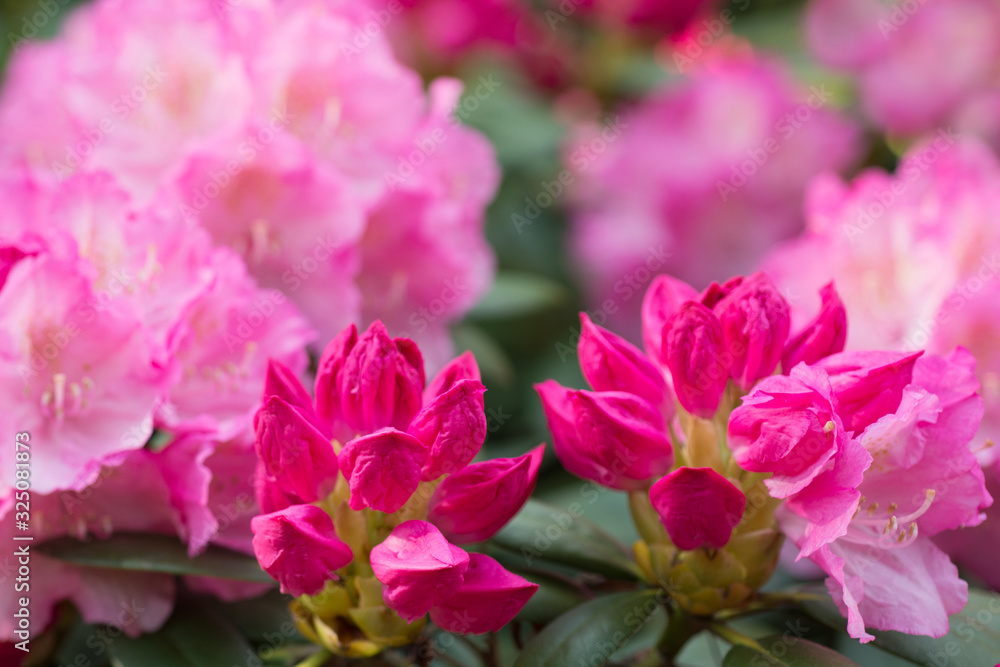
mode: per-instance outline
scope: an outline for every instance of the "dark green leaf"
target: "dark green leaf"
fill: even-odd
[[[970,588],[968,604],[963,611],[952,616],[950,632],[941,638],[911,635],[898,632],[867,630],[876,637],[873,645],[917,665],[929,667],[962,667],[983,665],[989,667],[1000,661],[1000,594]],[[803,603],[805,612],[836,629],[845,630],[846,623],[831,599],[827,597],[821,600]]]
[[[565,509],[530,500],[515,518],[493,538],[493,542],[503,548],[520,554],[529,566],[540,561],[548,561],[569,565],[613,577],[635,579],[640,577],[639,569],[621,544],[595,524],[578,515],[574,516],[573,507]]]
[[[725,657],[722,667],[756,667],[766,665],[770,667],[860,667],[857,663],[826,647],[790,634],[789,636],[777,635],[758,641],[765,650],[761,651],[745,646],[734,646]]]
[[[249,644],[229,623],[217,616],[194,607],[180,608],[160,631],[135,638],[121,637],[115,640],[110,647],[113,665],[117,667],[229,667],[233,665],[245,665],[259,658]]]
[[[204,576],[243,581],[274,584],[274,580],[261,570],[256,560],[251,556],[212,545],[197,557],[189,558],[185,545],[175,538],[163,535],[121,533],[104,540],[82,541],[71,538],[59,538],[39,545],[38,550],[50,557],[83,566],[184,575]]]
[[[659,607],[656,597],[660,591],[654,590],[619,593],[595,599],[575,608],[557,619],[529,641],[515,663],[513,667],[577,667],[581,665],[596,667],[606,662],[636,634]]]

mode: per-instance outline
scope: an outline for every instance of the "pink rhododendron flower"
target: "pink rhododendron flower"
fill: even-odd
[[[142,447],[153,430],[153,410],[166,388],[166,378],[152,341],[134,309],[120,303],[97,311],[97,298],[88,268],[79,260],[62,260],[49,254],[23,258],[12,269],[0,294],[0,386],[6,407],[0,420],[0,432],[12,442],[16,432],[27,431],[39,442],[32,455],[37,467],[32,478],[33,491],[47,494],[60,489],[81,489],[93,481],[105,456]],[[11,458],[2,463],[3,477],[0,487],[4,494],[13,488],[15,469]]]
[[[993,475],[996,448],[983,448],[984,442],[1000,439],[1000,357],[997,353],[1000,284],[995,277],[1000,268],[1000,232],[995,224],[995,211],[1000,202],[1000,165],[990,152],[975,142],[942,136],[905,154],[895,176],[872,169],[848,184],[832,178],[820,178],[812,186],[807,206],[808,232],[776,249],[763,263],[784,293],[792,294],[792,319],[802,324],[820,308],[810,294],[831,279],[851,318],[846,344],[848,349],[928,350],[943,355],[961,344],[977,358],[976,371],[986,412],[973,445],[989,474]],[[983,545],[991,544],[988,523],[981,527],[963,529],[960,549],[965,553],[978,532],[983,535]],[[950,535],[943,535],[936,541],[947,550]],[[988,578],[991,570],[976,568],[974,572]]]
[[[679,606],[704,614],[739,603],[725,600],[735,582],[752,589],[763,585],[778,560],[782,532],[792,540],[800,558],[808,558],[822,568],[852,636],[870,642],[867,627],[940,637],[948,631],[948,616],[964,608],[968,587],[932,536],[982,522],[991,501],[980,465],[970,447],[984,413],[972,355],[961,347],[946,355],[890,351],[840,352],[847,326],[844,308],[829,280],[814,285],[824,305],[821,314],[792,328],[789,305],[764,273],[710,284],[701,294],[677,279],[657,277],[643,302],[643,332],[648,352],[678,399],[677,413],[666,419],[635,393],[570,391],[551,381],[538,385],[558,456],[570,472],[629,492],[629,506],[641,537],[635,549],[637,563],[649,577],[672,581],[669,593]],[[671,456],[663,468],[624,478],[602,473],[615,458],[644,462],[636,445],[670,433]],[[701,404],[686,393],[694,373],[716,366],[711,401]],[[677,584],[682,558],[716,563],[684,585]],[[580,350],[582,363],[589,363],[602,331],[594,331]],[[779,366],[781,356],[807,358],[790,368]],[[740,400],[740,384],[756,381],[754,388]],[[681,344],[709,349],[703,355],[681,349]],[[653,391],[647,383],[633,383],[633,391]],[[731,324],[724,334],[720,316]],[[726,437],[717,431],[728,421]],[[616,349],[604,342],[598,349]]]
[[[1000,50],[996,35],[1000,25],[1000,8],[989,0],[954,0],[924,3],[914,12],[902,4],[882,2],[878,0],[813,0],[807,9],[805,25],[811,50],[825,64],[849,72],[857,77],[861,100],[870,118],[881,127],[894,134],[915,135],[952,125],[995,142],[1000,138],[1000,124],[982,112],[989,107],[995,109],[997,61]]]
[[[810,179],[820,172],[847,168],[857,154],[857,130],[829,107],[829,90],[801,90],[777,64],[751,55],[718,57],[655,92],[626,113],[613,118],[604,129],[583,128],[565,152],[567,164],[577,175],[571,245],[578,264],[588,269],[579,275],[594,307],[610,303],[620,312],[611,319],[627,338],[638,338],[639,295],[657,273],[667,272],[700,288],[736,273],[748,272],[776,241],[790,237],[801,229],[802,196]]]
[[[464,314],[487,289],[493,274],[492,254],[483,237],[483,214],[500,180],[492,149],[480,135],[463,127],[453,113],[462,90],[458,81],[441,79],[424,91],[419,75],[394,60],[384,32],[365,33],[372,12],[366,4],[341,0],[326,3],[245,1],[236,9],[198,0],[181,0],[162,7],[137,2],[122,8],[117,0],[100,0],[72,11],[57,39],[25,45],[15,54],[0,102],[0,122],[19,129],[0,150],[0,165],[27,164],[40,179],[53,182],[86,171],[109,170],[142,204],[155,198],[209,232],[213,242],[236,250],[259,285],[279,291],[306,316],[325,340],[351,322],[381,319],[396,333],[406,332],[422,342],[435,368],[451,355],[447,325]]]
[[[467,542],[484,540],[496,533],[526,502],[534,486],[542,456],[541,446],[521,457],[472,463],[486,436],[482,383],[474,357],[468,352],[451,361],[427,384],[421,352],[412,340],[390,337],[379,320],[360,333],[352,323],[329,343],[319,362],[313,400],[292,371],[272,361],[264,390],[270,392],[255,419],[259,457],[254,485],[259,505],[266,514],[256,517],[254,550],[265,569],[295,596],[330,592],[340,576],[370,590],[372,570],[389,618],[406,620],[410,632],[420,633],[419,620],[429,613],[448,631],[476,633],[497,630],[518,612],[538,586],[508,573],[489,558],[470,569],[470,555],[447,540]],[[336,613],[351,624],[358,620],[345,608]],[[308,526],[294,518],[308,511]],[[378,606],[366,597],[365,610]]]
[[[993,502],[985,487],[983,473],[969,446],[984,411],[974,375],[975,360],[961,348],[946,357],[906,355],[891,352],[843,353],[827,357],[813,367],[798,365],[788,378],[776,377],[763,381],[731,418],[730,437],[737,459],[752,470],[776,472],[767,483],[773,494],[787,499],[779,515],[784,530],[800,548],[800,557],[810,557],[827,572],[830,592],[847,618],[850,635],[871,642],[865,626],[940,637],[949,631],[948,616],[964,608],[968,589],[946,555],[929,539],[943,530],[976,525],[983,520],[982,510]],[[865,419],[859,420],[856,404],[864,405]],[[864,391],[870,400],[852,403]],[[853,425],[846,434],[840,422]],[[900,385],[900,391],[885,390]]]

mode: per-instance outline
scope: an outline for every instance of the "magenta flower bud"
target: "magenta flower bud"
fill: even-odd
[[[664,417],[656,407],[635,395],[622,392],[594,392],[570,390],[549,379],[535,387],[541,398],[553,438],[554,451],[567,470],[576,475],[615,489],[628,490],[647,488],[651,478],[669,470],[673,463],[673,449],[665,430]]]
[[[506,570],[494,558],[478,553],[472,553],[461,587],[452,595],[430,609],[431,620],[444,631],[461,634],[480,634],[498,631],[515,617],[538,589],[538,585]]]
[[[713,310],[717,304],[743,283],[745,277],[741,276],[734,276],[721,285],[717,282],[713,282],[703,291],[699,297],[700,303]]]
[[[594,324],[585,313],[581,313],[581,332],[578,348],[579,361],[584,377],[595,391],[622,391],[632,393],[645,399],[657,406],[666,405],[666,384],[659,369],[634,346],[618,336]]]
[[[729,366],[726,354],[722,326],[712,311],[700,303],[690,301],[685,303],[668,319],[663,331],[663,350],[664,360],[671,374],[674,393],[685,410],[699,417],[710,418],[715,414],[729,378]]]
[[[317,430],[301,412],[277,396],[270,396],[254,416],[255,444],[258,457],[265,467],[264,471],[268,480],[273,479],[281,490],[288,496],[297,498],[304,502],[313,502],[328,494],[335,484],[339,470],[337,457],[329,439]]]
[[[311,415],[313,408],[312,400],[307,391],[298,378],[289,368],[277,361],[269,358],[263,396],[264,401],[273,395],[279,397],[288,404],[303,411],[312,421],[316,421]]]
[[[643,345],[650,358],[659,363],[663,361],[662,343],[664,324],[677,311],[684,302],[698,300],[698,293],[689,285],[671,276],[664,274],[658,276],[652,281],[645,294],[642,306]]]
[[[421,394],[425,380],[421,355],[413,342],[406,339],[391,339],[382,323],[377,320],[353,342],[353,329],[349,327],[330,343],[321,359],[317,380],[317,403],[320,416],[330,424],[343,421],[352,433],[368,433],[387,426],[405,431],[422,404]]]
[[[887,414],[893,413],[899,407],[905,387],[911,383],[915,362],[924,352],[908,354],[901,352],[875,351],[844,352],[821,359],[815,365],[828,373],[840,416],[846,430],[858,435],[868,426]]]
[[[368,508],[387,513],[396,512],[407,502],[417,488],[421,478],[421,468],[427,456],[426,447],[413,436],[391,428],[386,428],[372,434],[353,439],[341,449],[339,456],[342,471],[351,491],[350,508],[357,511]]]
[[[425,405],[429,403],[449,389],[460,380],[470,380],[481,381],[481,374],[474,356],[470,351],[466,351],[445,365],[428,385],[423,395]]]
[[[485,441],[487,429],[483,396],[485,389],[479,380],[460,380],[424,408],[413,420],[408,432],[426,446],[427,454],[423,467],[422,479],[428,481],[460,469],[473,460]]]
[[[263,569],[281,584],[281,592],[295,596],[317,594],[328,580],[336,577],[333,572],[350,564],[353,558],[351,549],[337,537],[332,521],[327,513],[315,505],[304,504],[292,506],[280,511],[254,517],[251,521],[251,528],[254,535],[252,542],[254,552]]]
[[[782,370],[787,375],[795,365],[801,362],[811,365],[823,358],[843,351],[846,343],[847,331],[847,317],[844,305],[831,282],[822,288],[820,292],[822,303],[819,313],[803,330],[789,340],[785,347],[782,358]]]
[[[371,550],[370,561],[375,576],[383,585],[383,598],[387,606],[396,611],[404,620],[411,622],[422,617],[433,607],[456,593],[462,585],[464,575],[470,563],[470,557],[464,550],[449,543],[435,526],[425,521],[411,520],[398,525],[386,539]]]
[[[730,360],[730,374],[740,388],[747,390],[759,380],[772,374],[780,361],[790,330],[790,310],[787,302],[765,274],[758,272],[748,277],[717,303],[713,309],[721,324]]]
[[[319,359],[315,384],[316,411],[321,421],[331,430],[335,424],[342,422],[343,417],[340,387],[344,364],[348,355],[357,343],[358,337],[356,326],[352,323],[346,327],[327,345]]]
[[[472,464],[447,477],[436,489],[431,499],[428,520],[434,523],[450,541],[460,544],[483,541],[493,536],[519,511],[532,493],[544,452],[543,444],[520,457],[490,460]]]
[[[729,542],[733,528],[741,521],[746,505],[746,499],[742,491],[713,469],[681,467],[655,483],[650,490],[650,500],[674,544],[682,550],[691,550],[705,546],[715,549],[722,548]]]

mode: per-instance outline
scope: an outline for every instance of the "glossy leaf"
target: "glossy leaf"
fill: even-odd
[[[187,605],[179,609],[160,631],[135,638],[119,637],[109,647],[114,667],[218,667],[226,665],[242,665],[259,659],[250,644],[227,622],[215,615]]]
[[[513,667],[577,667],[582,664],[594,667],[605,663],[635,635],[640,631],[659,605],[657,600],[658,590],[642,590],[599,597],[573,609],[557,619],[528,641]]]
[[[163,535],[121,533],[104,540],[81,541],[71,538],[59,538],[38,545],[37,549],[49,557],[83,566],[139,571],[145,571],[179,575],[204,576],[260,583],[277,584],[261,570],[255,558],[248,555],[211,545],[201,554],[193,558],[188,556],[186,546],[175,538]]]
[[[773,667],[860,667],[857,663],[829,648],[790,634],[769,637],[758,641],[765,651],[761,651],[745,646],[734,646],[725,657],[722,667],[755,667],[759,665],[767,665]]]
[[[640,577],[638,568],[623,546],[595,524],[565,509],[530,500],[519,514],[491,540],[499,546],[519,554],[523,557],[527,565],[532,566],[540,561],[548,561],[571,566],[612,577],[634,580]]]

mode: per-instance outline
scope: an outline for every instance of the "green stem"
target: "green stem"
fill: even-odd
[[[324,649],[315,653],[305,660],[299,663],[295,667],[321,667],[327,663],[334,655],[328,651]]]
[[[657,648],[660,654],[668,660],[670,665],[690,639],[696,635],[703,629],[701,623],[672,604],[667,607],[669,616],[667,625],[657,644]]]
[[[721,638],[734,645],[742,645],[761,652],[766,652],[764,648],[756,641],[749,637],[723,624],[713,623],[708,628],[712,633]]]

